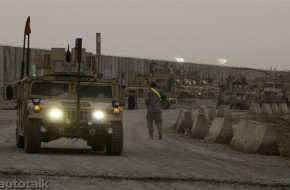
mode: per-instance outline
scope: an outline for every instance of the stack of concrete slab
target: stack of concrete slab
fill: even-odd
[[[194,117],[193,123],[190,132],[190,136],[194,138],[200,139],[204,139],[204,138],[208,132],[209,128],[208,127],[210,124],[210,122],[209,122],[205,119],[205,115],[202,113],[195,113],[193,117]]]
[[[261,113],[263,114],[267,114],[272,115],[273,114],[270,104],[267,103],[263,103],[261,109]]]
[[[213,142],[218,143],[229,144],[233,136],[233,132],[232,125],[230,107],[228,106],[220,106],[218,110],[218,117],[215,117],[213,121],[207,134],[204,139],[207,142]]]
[[[209,111],[207,106],[201,106],[199,109],[199,113],[204,115],[205,120],[209,122],[210,120],[208,114]]]
[[[277,143],[279,148],[280,154],[280,156],[290,157],[290,128],[289,121],[287,122],[284,121],[286,120],[281,120],[284,122],[278,122],[277,127],[276,125],[277,137]]]
[[[183,111],[181,111],[181,113],[175,129],[180,133],[184,133],[186,129],[190,129],[192,125],[193,122],[192,115],[191,111],[186,109],[183,109]]]
[[[276,136],[277,136],[274,124],[264,123],[254,121],[250,120],[241,120],[238,124],[237,128],[231,141],[230,144],[236,148],[247,152],[257,153],[264,154],[279,155],[279,150],[277,144],[277,140]]]
[[[229,105],[222,105],[220,106],[219,107],[217,113],[217,117],[230,118],[231,118],[231,114],[230,107]]]
[[[260,104],[256,103],[251,103],[249,109],[248,110],[248,114],[258,115],[262,114],[260,106]]]
[[[280,114],[285,115],[289,114],[289,110],[286,103],[280,103],[278,107],[279,112]]]
[[[218,116],[217,115],[217,112],[215,106],[201,106],[199,110],[199,113],[204,114],[204,116],[206,120],[206,121],[211,122],[213,121],[214,117]]]
[[[208,117],[210,121],[214,121],[212,120],[217,116],[217,112],[215,106],[209,106],[208,109]]]
[[[278,105],[275,103],[273,103],[271,107],[272,113],[276,115],[277,115],[281,114],[279,112]]]
[[[233,134],[232,123],[230,119],[220,117],[216,117],[213,121],[207,134],[204,140],[207,142],[212,142],[216,143],[229,144],[233,136]]]
[[[177,118],[176,116],[175,124],[173,126],[174,129],[176,129],[176,127],[179,122],[181,118],[182,113],[186,110],[184,108],[180,108],[178,111]]]

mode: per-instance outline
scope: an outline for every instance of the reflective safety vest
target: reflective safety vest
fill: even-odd
[[[150,89],[159,97],[160,101],[162,101],[162,100],[161,96],[159,92],[153,88]]]

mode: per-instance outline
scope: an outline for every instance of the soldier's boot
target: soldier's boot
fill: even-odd
[[[153,139],[153,132],[151,133],[150,131],[149,134],[148,139]]]
[[[159,130],[158,132],[158,136],[159,140],[162,140],[162,130]]]

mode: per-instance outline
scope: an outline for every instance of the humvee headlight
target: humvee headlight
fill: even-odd
[[[63,115],[62,111],[58,109],[53,109],[49,111],[49,115],[51,118],[52,119],[60,119]]]
[[[105,115],[104,114],[102,111],[95,111],[95,113],[94,111],[92,115],[94,119],[99,120],[103,119]]]
[[[40,106],[36,105],[34,107],[33,105],[33,110],[35,113],[39,113],[41,110]]]
[[[113,110],[113,114],[118,115],[120,114],[120,109],[118,108],[114,108]]]

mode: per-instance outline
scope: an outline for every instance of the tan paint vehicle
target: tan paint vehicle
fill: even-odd
[[[40,76],[27,76],[14,85],[14,89],[10,86],[6,88],[7,97],[12,98],[17,104],[17,121],[16,136],[18,148],[24,148],[27,153],[36,153],[40,151],[42,142],[46,143],[64,137],[71,139],[82,139],[87,141],[87,145],[91,147],[94,151],[106,151],[108,155],[121,155],[123,148],[123,110],[119,106],[124,94],[122,87],[114,80],[98,79],[93,76],[96,66],[95,57],[90,53],[86,53],[85,49],[80,50],[82,53],[80,65],[80,77],[78,78],[76,54],[74,48],[71,53],[63,48],[52,48],[51,51],[43,55],[37,55],[35,58],[35,64],[37,71],[43,74]]]
[[[150,88],[150,83],[153,79],[157,84],[157,88],[161,89],[167,96],[165,100],[162,101],[162,109],[166,110],[170,108],[171,105],[176,103],[174,98],[172,97],[172,93],[169,91],[167,82],[168,78],[168,74],[164,72],[156,72],[156,70],[154,76],[145,75],[139,74],[136,75],[128,85],[126,88],[125,96],[128,98],[128,109],[131,109],[146,108],[146,106],[144,100],[146,93]]]

